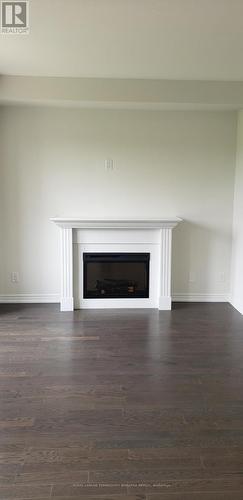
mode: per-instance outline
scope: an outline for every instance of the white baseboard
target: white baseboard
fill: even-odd
[[[229,298],[228,294],[212,294],[192,293],[176,293],[178,294],[173,294],[173,296],[172,300],[176,302],[228,302]]]
[[[60,300],[60,296],[57,294],[13,294],[1,295],[0,293],[0,303],[6,304],[7,303],[39,303],[58,303]]]
[[[0,294],[0,303],[56,303],[60,303],[60,296],[57,294],[32,294]],[[226,302],[230,301],[228,294],[212,294],[190,293],[177,293],[173,295],[172,300],[176,302]],[[232,300],[232,304],[236,309],[240,310]]]

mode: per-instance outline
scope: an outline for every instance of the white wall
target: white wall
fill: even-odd
[[[3,106],[0,110],[2,129],[0,141],[1,161],[1,182],[3,213],[3,238],[1,242],[4,265],[1,272],[0,296],[16,294],[48,294],[54,299],[59,289],[58,230],[48,219],[52,216],[117,217],[154,217],[179,216],[186,220],[174,231],[173,260],[173,292],[183,298],[193,294],[193,298],[223,298],[229,293],[231,245],[231,233],[235,160],[236,114],[232,112],[91,110],[22,106]],[[114,158],[115,172],[104,171],[104,160],[108,157]],[[17,285],[10,282],[11,270],[20,272],[20,281]]]
[[[233,220],[233,234],[232,257],[232,296],[231,300],[233,305],[243,314],[243,110],[238,115],[237,140],[236,168],[235,181],[234,211]]]

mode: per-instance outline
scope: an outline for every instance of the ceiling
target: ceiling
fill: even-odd
[[[11,75],[54,76],[110,78],[144,78],[184,80],[243,80],[243,0],[30,0],[30,23],[31,31],[29,35],[0,35],[0,73]]]

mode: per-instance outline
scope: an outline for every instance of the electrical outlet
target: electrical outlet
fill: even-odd
[[[221,271],[223,272],[219,272],[219,281],[220,283],[224,283],[225,281],[225,272]]]
[[[20,272],[15,271],[11,272],[11,282],[14,283],[18,283],[19,281],[19,273]]]
[[[196,280],[196,275],[194,271],[190,271],[189,274],[189,281],[190,283],[194,283]]]

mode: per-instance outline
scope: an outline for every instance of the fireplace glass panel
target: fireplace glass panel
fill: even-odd
[[[149,264],[150,254],[146,253],[83,253],[84,275],[84,298],[149,298]]]

